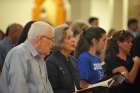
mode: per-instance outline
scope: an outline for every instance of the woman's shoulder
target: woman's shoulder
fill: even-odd
[[[90,56],[88,52],[82,52],[79,57],[79,59],[82,58],[86,58],[84,59],[89,58],[90,58]]]

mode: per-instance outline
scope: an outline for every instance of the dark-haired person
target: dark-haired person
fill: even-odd
[[[22,25],[15,23],[12,24],[7,27],[7,31],[6,32],[5,37],[0,43],[0,44],[6,51],[6,53],[12,48],[16,46],[18,41],[23,29]]]
[[[64,24],[65,25],[61,25],[55,28],[55,34],[54,39],[55,49],[53,50],[51,55],[47,58],[46,62],[48,74],[49,79],[51,84],[54,91],[54,93],[73,93],[77,87],[78,90],[79,88],[79,73],[77,69],[76,62],[75,58],[72,56],[71,55],[72,52],[75,51],[76,41],[74,35],[69,26]]]
[[[94,28],[99,27],[99,19],[96,17],[91,17],[88,19],[88,23]]]
[[[5,36],[4,32],[0,29],[0,41],[3,40],[4,36]]]
[[[100,28],[92,28],[92,27],[88,29],[84,32],[80,38],[76,51],[78,59],[77,63],[79,67],[80,75],[80,87],[83,88],[87,88],[90,84],[94,84],[101,80],[102,78],[103,80],[104,75],[104,71],[102,67],[100,58],[99,58],[97,53],[102,52],[103,48],[104,49],[106,38],[106,33],[104,29]]]
[[[135,38],[139,33],[140,35],[139,29],[138,31],[138,27],[139,23],[138,20],[134,18],[130,18],[128,21],[127,25],[128,29],[128,33],[129,31]]]
[[[30,21],[26,23],[20,36],[17,44],[21,44],[22,43],[27,39],[27,35],[31,26],[35,21]]]
[[[126,31],[122,30],[117,32],[108,40],[106,50],[105,57],[106,67],[108,75],[109,75],[117,73],[124,73],[124,74],[126,78],[126,82],[124,82],[118,86],[114,87],[110,89],[110,93],[140,93],[135,90],[133,90],[133,88],[137,74],[140,64],[140,59],[138,57],[134,57],[132,60],[132,56],[131,58],[129,54],[131,47],[132,49],[133,42],[132,44],[133,38],[134,38],[132,34]]]

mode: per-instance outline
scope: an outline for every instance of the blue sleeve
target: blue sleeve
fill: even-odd
[[[84,80],[88,81],[89,73],[89,67],[88,58],[84,57],[81,56],[78,60],[78,62],[77,62],[79,67],[80,75],[80,80]]]

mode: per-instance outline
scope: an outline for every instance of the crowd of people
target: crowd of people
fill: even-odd
[[[112,76],[118,73],[122,74],[126,78],[121,84],[111,87],[107,89],[101,89],[97,91],[91,90],[86,93],[140,93],[140,88],[139,90],[140,82],[140,36],[140,32],[138,26],[139,25],[138,20],[133,18],[128,20],[128,29],[124,30],[119,30],[111,29],[109,33],[99,26],[99,19],[96,17],[90,17],[88,22],[80,21],[76,21],[69,24],[66,23],[55,27],[44,21],[31,21],[27,22],[25,26],[23,26],[17,23],[14,23],[8,26],[5,34],[0,29],[0,93],[72,93],[80,89],[88,88],[90,85],[95,84],[107,77]]]

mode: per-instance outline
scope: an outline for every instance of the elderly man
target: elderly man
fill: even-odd
[[[46,68],[44,60],[44,57],[49,54],[53,45],[53,28],[48,24],[44,22],[39,21],[34,23],[33,23],[29,31],[27,39],[25,42],[19,45],[12,49],[11,49],[6,58],[2,72],[0,79],[0,93],[53,93],[53,91],[47,76]]]

